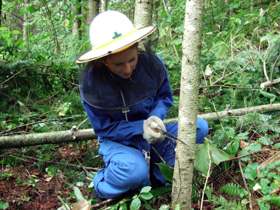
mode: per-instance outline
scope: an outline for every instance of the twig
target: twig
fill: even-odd
[[[88,121],[88,118],[87,118],[81,122],[77,127],[76,129],[78,130],[84,123]]]
[[[109,199],[104,201],[91,206],[91,209],[100,209],[100,207],[107,205],[111,203],[116,200],[118,199],[116,198],[112,198],[114,199]]]
[[[280,83],[280,78],[273,80],[271,80],[267,81],[260,84],[260,87],[263,91],[266,87],[271,86],[275,84]]]
[[[11,131],[16,130],[23,127],[27,127],[35,124],[43,123],[47,123],[55,121],[59,121],[71,119],[76,118],[83,117],[85,116],[80,115],[76,116],[69,117],[58,119],[48,120],[44,120],[35,122],[29,123],[15,127],[8,130],[3,130],[5,131],[0,132],[0,134],[7,133],[9,133]]]
[[[238,163],[240,171],[244,184],[244,186],[248,193],[249,204],[250,210],[254,209],[252,207],[252,203],[251,192],[250,192],[248,187],[247,184],[246,179],[245,179],[243,171],[242,166],[241,160],[239,158]]]
[[[224,128],[221,122],[221,119],[218,113],[213,99],[211,94],[209,94],[213,107],[215,112],[217,116],[222,129],[224,132]],[[203,72],[203,77],[207,88],[208,92],[210,92],[209,89],[206,79],[206,77],[204,73]]]
[[[265,59],[264,61],[263,59],[263,68],[264,74],[268,82],[269,80],[270,82],[270,80],[267,74],[266,63]]]
[[[86,166],[83,166],[79,160],[78,160],[76,156],[74,156],[74,157],[79,164],[82,169],[87,173],[85,174],[89,174],[89,173],[85,167]]]
[[[156,150],[153,146],[152,148],[162,161],[162,162],[166,164],[165,160],[161,157],[161,156]]]
[[[272,81],[275,68],[280,57],[280,55],[279,55],[276,60],[273,66],[273,68],[271,72],[270,81]]]
[[[60,47],[59,42],[57,37],[57,33],[55,28],[54,23],[52,19],[52,15],[51,17],[52,14],[50,10],[46,1],[44,0],[43,3],[44,1],[43,5],[44,4],[43,6],[46,8],[47,12],[47,13],[49,16],[51,23],[53,29],[54,41],[56,43],[56,47],[59,54],[60,52]]]
[[[208,170],[204,186],[202,194],[201,203],[200,210],[204,209],[203,208],[203,204],[205,192],[205,190],[207,186],[208,180],[210,176],[211,166],[211,159],[209,145],[208,143],[208,151],[209,163],[208,168],[209,166]]]
[[[43,102],[51,99],[59,93],[61,91],[57,91],[55,94],[49,97],[36,101],[33,102],[35,103],[42,103]]]
[[[224,79],[229,76],[231,76],[231,75],[236,73],[236,71],[229,73],[228,74],[223,76],[214,82],[213,83],[211,86],[214,85]]]
[[[176,56],[179,61],[180,59],[175,45],[173,44],[172,46]],[[163,1],[164,8],[166,12],[167,13],[168,13],[167,6],[166,8],[165,0],[161,0]],[[169,34],[171,41],[173,39],[172,34],[172,30],[169,30]]]
[[[7,82],[22,72],[27,69],[29,68],[25,68],[16,73],[6,80],[4,82],[0,83],[0,86]]]
[[[48,161],[40,159],[39,159],[32,157],[24,155],[22,156],[25,157],[29,159],[34,160],[39,162],[40,161],[48,163],[54,163],[58,165],[68,166],[80,168],[82,167],[81,166],[73,164],[67,163],[61,163],[53,161]],[[83,168],[90,170],[97,171],[101,170],[99,168],[95,168],[84,166],[81,168]],[[7,155],[21,160],[26,161],[28,162],[29,161],[23,158],[21,158],[11,154]],[[99,155],[98,155],[94,157],[99,157]]]
[[[74,83],[69,80],[65,79],[65,78],[58,74],[44,73],[40,73],[40,72],[37,74],[43,75],[52,76],[53,77],[57,77],[61,78],[61,79],[66,81],[70,83],[70,84],[74,86],[79,87],[79,85]]]
[[[267,152],[274,151],[273,149],[264,149],[266,150],[255,151],[241,156],[235,157],[227,160],[223,160],[220,162],[225,162],[229,161],[243,158],[257,153],[263,152]]]

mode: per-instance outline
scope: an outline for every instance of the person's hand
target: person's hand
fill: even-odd
[[[144,120],[143,127],[143,138],[146,139],[149,144],[151,144],[161,142],[164,140],[165,136],[160,133],[157,129],[158,127],[163,130],[166,131],[165,125],[164,125],[163,121],[159,118],[155,116],[151,116],[146,120]]]

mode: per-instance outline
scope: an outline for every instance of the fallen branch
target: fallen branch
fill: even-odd
[[[5,148],[10,148],[30,146],[34,145],[49,144],[53,144],[69,142],[76,142],[84,140],[89,140],[97,138],[97,136],[92,129],[77,130],[74,126],[71,130],[65,131],[61,131],[44,133],[28,134],[24,135],[8,136],[4,136],[0,137],[0,149]],[[239,116],[254,112],[258,112],[263,113],[267,112],[280,111],[280,103],[276,104],[266,105],[244,108],[232,110],[229,110],[218,112],[199,115],[198,116],[208,121],[218,121],[218,116],[221,118],[225,118],[229,116]],[[177,118],[168,119],[164,120],[165,125],[166,124],[174,122],[177,122]]]
[[[275,84],[280,83],[280,78],[270,81],[264,82],[260,84],[260,88],[263,90],[267,87],[269,87]]]
[[[231,116],[241,116],[250,113],[257,112],[262,113],[278,111],[280,110],[280,103],[276,104],[274,104],[257,106],[244,108],[237,109],[231,110],[230,109],[228,110],[217,112],[198,115],[198,117],[202,118],[208,121],[217,121],[218,119],[218,115],[221,119]],[[175,122],[179,119],[175,118],[171,118],[173,119],[168,119],[164,120],[165,124]]]

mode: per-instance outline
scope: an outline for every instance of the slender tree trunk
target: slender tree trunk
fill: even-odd
[[[0,25],[1,27],[2,19],[2,0],[0,0]]]
[[[78,31],[79,27],[77,16],[79,14],[79,10],[76,5],[77,5],[78,1],[79,0],[74,0],[72,3],[72,8],[73,16],[75,17],[72,23],[72,34],[73,36],[77,36],[78,35]]]
[[[199,79],[200,61],[201,45],[202,27],[202,23],[204,4],[204,0],[198,0],[196,1],[186,0],[185,22],[185,26],[183,42],[183,51],[182,64],[181,83],[178,125],[178,137],[189,145],[189,149],[187,151],[184,145],[179,142],[177,143],[175,164],[174,170],[172,196],[172,208],[175,209],[176,205],[179,204],[181,209],[187,210],[187,209],[191,210],[191,206],[192,184],[195,154],[196,128],[197,123]]]
[[[92,20],[99,12],[99,0],[88,0],[87,3],[88,8],[87,17],[87,25],[91,25],[90,24]]]
[[[135,3],[134,23],[135,28],[139,29],[140,28],[152,25],[152,16],[153,4],[153,0],[136,0]],[[144,40],[146,41],[141,42],[139,47],[143,49],[143,45],[146,46],[144,45],[150,46],[151,41],[148,39]]]
[[[254,0],[251,0],[250,3],[250,10],[253,11],[254,9]]]
[[[103,12],[107,10],[108,2],[108,0],[100,0],[100,12]]]
[[[24,0],[24,10],[25,10],[23,18],[23,30],[22,28],[23,32],[23,40],[27,40],[27,38],[28,34],[26,25],[27,21],[27,14],[26,7],[27,9],[28,0]]]

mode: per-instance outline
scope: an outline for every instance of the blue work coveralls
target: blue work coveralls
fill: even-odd
[[[139,103],[129,106],[129,112],[121,112],[105,113],[101,110],[89,104],[81,92],[84,107],[94,131],[97,135],[100,143],[99,154],[103,157],[106,167],[98,171],[93,180],[95,189],[99,197],[109,199],[131,190],[151,185],[150,173],[163,184],[167,181],[162,175],[156,163],[162,162],[161,157],[172,167],[174,167],[176,141],[167,138],[162,142],[149,145],[143,137],[143,123],[149,116],[156,116],[165,120],[167,111],[173,104],[173,99],[168,76],[166,69],[161,58],[157,57],[163,77],[159,88],[148,97],[143,99],[139,99]],[[138,62],[136,68],[132,74],[132,78],[140,72],[143,78],[147,78],[153,69],[147,69],[148,55],[138,55]],[[208,133],[208,122],[198,117],[197,122],[197,132],[196,143],[203,143],[204,139]],[[173,135],[177,136],[178,123],[166,124],[166,130]],[[145,158],[146,152],[150,152],[150,167]],[[126,80],[114,75],[120,82]],[[89,81],[94,78],[88,77]],[[144,72],[148,72],[146,76]]]

